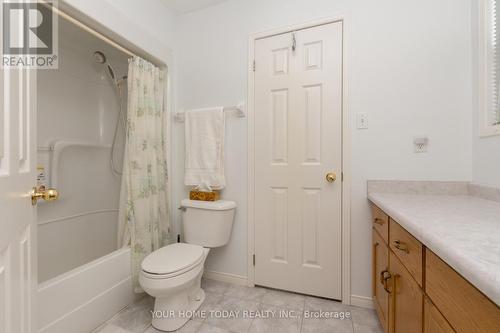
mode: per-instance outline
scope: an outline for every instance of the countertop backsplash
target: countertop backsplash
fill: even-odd
[[[392,193],[428,195],[468,196],[478,197],[483,199],[500,202],[500,189],[488,186],[468,182],[438,181],[413,181],[391,180],[369,180],[367,183],[367,193]]]

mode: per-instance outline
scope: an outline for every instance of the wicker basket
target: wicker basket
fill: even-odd
[[[220,196],[220,195],[219,191],[206,192],[194,190],[190,190],[190,198],[191,200],[208,201],[215,201],[219,200]]]

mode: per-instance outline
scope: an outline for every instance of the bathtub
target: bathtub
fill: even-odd
[[[131,277],[130,248],[123,248],[79,267],[39,284],[38,295],[38,333],[88,333],[103,323],[134,300],[134,294],[132,288]]]

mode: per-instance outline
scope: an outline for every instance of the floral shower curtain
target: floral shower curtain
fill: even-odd
[[[126,144],[123,176],[125,185],[125,189],[122,193],[126,200],[120,209],[120,217],[126,222],[119,228],[122,245],[127,245],[130,241],[133,283],[135,292],[142,292],[138,280],[142,259],[153,251],[168,244],[170,225],[168,209],[167,186],[168,177],[167,172],[166,145],[166,114],[164,108],[164,95],[166,83],[166,76],[164,72],[145,60],[137,57],[129,59],[128,84],[128,103]]]

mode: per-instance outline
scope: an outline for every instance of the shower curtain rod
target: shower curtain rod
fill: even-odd
[[[51,9],[57,14],[61,17],[67,20],[98,38],[117,49],[132,57],[137,57],[137,55],[133,52],[119,44],[95,30],[78,20],[57,8],[44,2],[41,2],[46,6]]]

